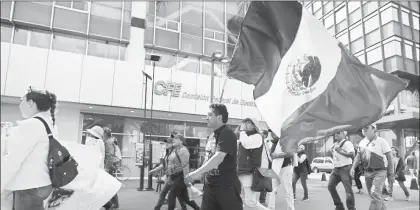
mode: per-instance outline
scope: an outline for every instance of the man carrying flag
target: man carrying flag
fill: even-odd
[[[240,28],[240,35],[227,73],[230,77],[255,86],[253,94],[258,110],[268,125],[280,138],[280,144],[285,152],[295,152],[299,141],[310,139],[320,136],[330,135],[341,130],[352,130],[359,129],[378,120],[384,113],[391,102],[407,85],[404,81],[394,76],[372,68],[361,63],[340,43],[331,36],[320,22],[303,8],[300,3],[291,1],[274,1],[272,2],[252,2]]]

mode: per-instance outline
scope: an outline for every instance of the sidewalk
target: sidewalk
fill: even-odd
[[[320,181],[322,178],[322,173],[311,173],[308,177],[308,179],[312,180],[316,180]],[[405,186],[409,189],[411,184],[411,178],[408,177],[410,176],[406,176]],[[365,177],[363,176],[361,176],[360,179],[363,184],[365,184]],[[325,173],[327,182],[329,179],[330,175],[329,173]],[[394,186],[400,187],[399,186],[398,182],[394,182]],[[387,181],[386,184],[388,184]]]

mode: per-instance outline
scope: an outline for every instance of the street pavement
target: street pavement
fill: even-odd
[[[315,174],[310,176],[308,181],[309,197],[310,201],[300,201],[303,197],[303,190],[299,181],[297,184],[297,199],[295,202],[295,209],[298,210],[311,209],[334,210],[335,208],[331,197],[328,191],[327,186],[328,181],[321,181],[321,174]],[[155,204],[158,198],[158,193],[154,191],[137,191],[136,187],[139,187],[139,180],[128,180],[123,182],[123,187],[119,192],[120,210],[153,210]],[[386,202],[387,208],[389,210],[414,210],[419,209],[419,190],[410,190],[411,197],[411,201],[406,201],[403,192],[399,186],[394,186],[394,201],[390,202]],[[356,209],[361,210],[369,210],[370,198],[365,190],[364,194],[355,194]],[[284,192],[279,192],[276,201],[276,209],[285,209]],[[345,191],[341,184],[337,188],[344,204],[345,202]],[[201,201],[201,197],[195,201],[200,205]],[[179,204],[177,201],[177,209],[180,210]],[[196,185],[200,190],[202,185]],[[354,192],[356,192],[357,188],[353,186]],[[167,206],[165,204],[162,210],[165,210]],[[147,187],[147,180],[145,180],[145,187]],[[411,185],[407,185],[408,189]],[[155,181],[152,182],[156,185]]]

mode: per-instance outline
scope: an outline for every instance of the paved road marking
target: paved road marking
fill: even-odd
[[[388,209],[391,210],[402,210],[415,209],[419,209],[420,206],[413,206],[409,207],[399,208]]]

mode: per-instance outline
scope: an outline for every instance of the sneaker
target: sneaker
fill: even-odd
[[[301,200],[304,201],[309,201],[309,198],[307,197],[305,197]]]
[[[410,201],[411,200],[411,196],[409,195],[410,196],[406,196],[406,201]]]
[[[384,200],[387,201],[394,201],[393,197],[387,196],[389,197],[385,197]]]
[[[355,193],[359,194],[363,194],[363,189],[360,189]]]

